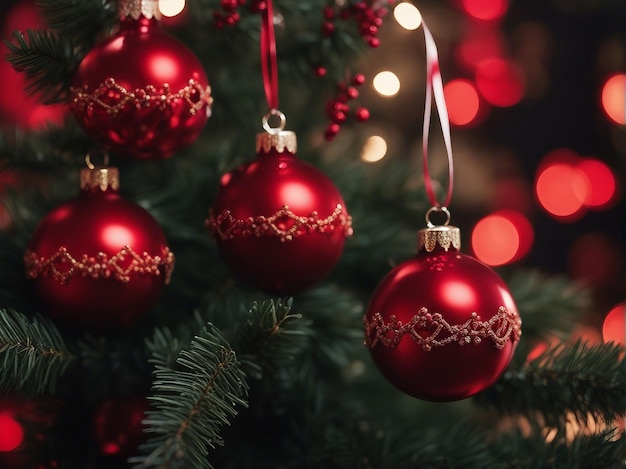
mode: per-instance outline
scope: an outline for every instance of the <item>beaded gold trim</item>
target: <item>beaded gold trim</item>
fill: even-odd
[[[491,339],[496,348],[502,350],[510,340],[517,342],[521,335],[521,320],[518,314],[501,306],[493,317],[487,321],[482,321],[480,317],[476,312],[472,312],[469,319],[464,323],[456,325],[450,325],[440,313],[429,313],[426,307],[422,307],[414,317],[405,325],[395,315],[391,315],[387,324],[380,313],[375,313],[369,322],[365,316],[363,320],[365,331],[365,345],[373,349],[379,343],[387,347],[395,348],[406,334],[425,351],[429,351],[434,347],[441,347],[451,343],[456,343],[462,346],[469,344],[480,344],[483,339]]]
[[[314,211],[308,216],[297,216],[284,204],[276,213],[270,216],[263,216],[249,217],[245,219],[235,219],[229,210],[225,210],[215,217],[211,214],[206,224],[213,235],[224,240],[239,238],[270,236],[277,236],[283,242],[291,241],[295,238],[307,233],[328,233],[340,228],[344,229],[346,239],[353,234],[351,217],[345,213],[341,204],[337,204],[336,208],[328,217],[320,219],[318,212]]]
[[[128,104],[137,109],[153,107],[162,110],[172,105],[176,101],[182,100],[187,104],[189,114],[193,115],[204,107],[211,105],[212,101],[210,85],[205,88],[191,78],[185,87],[175,92],[171,90],[170,85],[166,83],[159,88],[149,84],[142,89],[129,90],[115,82],[115,78],[108,78],[91,92],[86,85],[82,88],[72,87],[70,89],[73,96],[72,104],[77,110],[82,112],[90,110],[97,106],[105,109],[107,113],[114,116]]]
[[[164,247],[160,256],[152,256],[145,252],[141,256],[133,251],[131,247],[126,245],[116,254],[112,256],[99,252],[96,256],[82,255],[80,260],[73,257],[65,247],[60,247],[56,253],[47,259],[40,256],[35,252],[27,251],[24,258],[27,276],[32,279],[42,276],[49,276],[63,284],[67,284],[73,276],[89,277],[94,279],[107,278],[112,278],[127,284],[131,279],[131,274],[150,275],[160,276],[163,268],[166,285],[170,282],[175,260],[174,255],[168,247]]]

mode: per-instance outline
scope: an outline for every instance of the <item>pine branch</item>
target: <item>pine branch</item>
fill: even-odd
[[[62,32],[64,37],[68,38],[72,44],[78,44],[83,54],[91,48],[103,31],[111,30],[118,20],[117,7],[119,2],[115,0],[41,0],[42,12],[47,21],[50,28]]]
[[[67,38],[49,30],[41,31],[28,29],[25,37],[21,32],[14,32],[13,37],[17,43],[5,41],[10,50],[7,59],[16,71],[25,73],[27,81],[26,93],[31,94],[40,94],[42,102],[48,104],[66,101],[73,69],[77,66],[73,59],[72,45]]]
[[[282,455],[282,461],[291,459],[293,464],[280,467],[339,467],[393,469],[401,467],[454,468],[539,468],[564,469],[597,467],[606,468],[622,467],[626,440],[611,429],[592,434],[574,436],[570,440],[558,439],[548,440],[542,432],[528,433],[515,428],[511,431],[499,433],[496,439],[490,438],[487,429],[476,423],[463,420],[451,425],[441,425],[425,430],[415,423],[404,420],[377,427],[374,422],[365,420],[349,423],[345,420],[328,425],[328,419],[319,422],[324,426],[311,425],[307,430],[308,441],[313,441],[317,445],[304,444],[305,454]]]
[[[84,159],[87,152],[93,145],[93,141],[89,140],[78,126],[72,117],[68,116],[60,128],[52,127],[41,130],[26,130],[17,128],[12,132],[7,131],[0,133],[0,153],[3,159],[14,169],[22,169],[45,172],[49,174],[56,174],[67,173],[68,167],[76,168],[78,164],[84,164]]]
[[[307,379],[311,382],[326,385],[345,374],[346,370],[352,362],[359,359],[367,351],[363,345],[363,329],[362,324],[363,306],[362,299],[358,298],[353,294],[340,290],[333,286],[324,284],[301,294],[296,298],[297,309],[303,316],[312,322],[311,333],[306,353],[300,354],[297,366],[298,374],[302,378],[308,375]],[[340,379],[339,387],[345,386],[345,382]]]
[[[464,422],[444,428],[437,428],[425,431],[413,422],[392,422],[380,427],[374,422],[363,420],[350,423],[345,420],[320,428],[314,425],[307,429],[312,440],[321,446],[304,446],[305,454],[296,457],[306,463],[289,467],[339,467],[392,469],[400,467],[447,468],[456,467],[492,467],[493,459],[489,453],[486,434],[474,425]]]
[[[239,351],[244,362],[250,366],[249,373],[253,372],[256,378],[260,378],[270,370],[278,370],[290,363],[308,347],[312,332],[310,328],[310,321],[302,319],[302,315],[291,313],[293,299],[267,300],[253,303],[247,318],[239,324],[234,335],[236,347]]]
[[[27,395],[35,395],[47,392],[54,392],[59,378],[64,374],[75,359],[68,351],[64,342],[54,324],[45,317],[36,317],[31,319],[13,310],[3,308],[0,312],[0,392],[17,392]]]
[[[138,324],[131,328],[118,331],[115,335],[97,335],[85,334],[77,343],[75,349],[80,361],[80,367],[78,371],[81,376],[81,381],[87,383],[86,388],[82,393],[85,400],[96,402],[110,395],[129,395],[146,392],[151,382],[151,374],[152,368],[147,362],[148,352],[143,341],[146,331],[142,324]]]
[[[212,467],[207,459],[209,449],[224,444],[219,432],[222,426],[229,424],[229,419],[237,414],[235,405],[246,406],[247,385],[235,354],[219,331],[209,323],[200,335],[196,336],[191,343],[189,350],[182,350],[177,357],[175,367],[166,366],[167,354],[155,355],[152,360],[156,365],[151,400],[154,406],[144,422],[147,434],[157,434],[142,448],[145,455],[132,461],[140,463],[138,467],[162,467],[167,468]],[[153,343],[162,342],[165,336],[154,338]]]
[[[623,348],[611,343],[590,346],[580,340],[573,344],[558,344],[547,349],[538,357],[530,361],[525,360],[528,350],[518,349],[515,359],[507,371],[492,388],[476,397],[476,401],[485,406],[492,406],[505,415],[523,414],[537,416],[548,426],[563,431],[567,422],[572,418],[584,425],[589,417],[609,422],[620,416],[626,415],[626,360]]]
[[[499,438],[490,445],[494,458],[494,466],[499,461],[500,467],[515,468],[548,468],[579,469],[594,468],[613,469],[622,468],[626,452],[626,441],[623,435],[619,435],[615,429],[608,429],[597,433],[576,435],[569,440],[559,439],[546,440],[545,434],[538,432],[527,435],[517,429],[513,431],[501,434]]]
[[[523,332],[526,338],[547,338],[555,336],[565,339],[571,334],[573,328],[578,322],[583,312],[587,310],[591,302],[591,293],[590,289],[572,281],[563,275],[549,277],[539,271],[522,269],[514,272],[510,277],[505,279],[515,300],[523,322]]]

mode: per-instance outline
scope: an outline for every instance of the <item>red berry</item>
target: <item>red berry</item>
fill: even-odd
[[[333,140],[340,130],[340,128],[339,124],[333,123],[328,126],[324,133],[325,138],[328,142],[329,141]]]
[[[368,120],[370,116],[370,113],[368,109],[363,107],[362,107],[355,109],[355,115],[357,120],[362,122]]]
[[[348,87],[346,90],[346,93],[350,100],[351,99],[355,99],[359,96],[359,92],[356,88],[352,87]]]
[[[339,113],[347,114],[350,109],[348,105],[342,102],[337,97],[337,100],[328,102],[326,109],[326,112],[329,117],[334,120],[335,116]]]
[[[328,6],[324,8],[323,11],[324,18],[328,20],[332,20],[335,16],[335,12],[333,8],[329,6]]]
[[[232,26],[240,21],[240,16],[238,12],[232,12],[231,14],[226,17],[226,23],[230,26]]]
[[[267,9],[267,5],[265,1],[263,0],[254,0],[250,6],[250,10],[254,13],[258,13]]]
[[[315,68],[314,73],[319,77],[324,77],[327,73],[327,69],[324,67],[320,66]]]
[[[347,117],[347,116],[344,112],[338,111],[340,112],[336,112],[332,117],[332,120],[336,123],[342,123],[346,121]]]
[[[356,73],[352,80],[352,84],[356,86],[359,86],[365,83],[365,77],[363,74],[359,73]]]
[[[224,10],[228,11],[232,11],[236,9],[238,5],[238,0],[221,0],[221,5]]]
[[[322,33],[324,37],[329,37],[334,33],[335,29],[335,25],[331,22],[325,22],[322,27]]]
[[[367,39],[367,42],[370,47],[375,48],[379,47],[380,43],[380,40],[376,37],[371,37]]]

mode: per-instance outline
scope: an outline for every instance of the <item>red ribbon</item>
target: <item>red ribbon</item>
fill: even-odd
[[[267,103],[270,111],[278,109],[278,80],[276,50],[276,45],[274,29],[274,19],[272,1],[266,0],[266,7],[262,14],[261,34],[260,38],[261,46],[261,61],[264,87]]]
[[[422,148],[423,152],[423,167],[425,186],[430,203],[433,207],[444,208],[448,206],[451,200],[453,188],[453,163],[451,143],[451,135],[448,115],[443,90],[442,80],[439,67],[438,54],[435,42],[426,24],[422,20],[422,25],[425,39],[426,51],[426,63],[427,71],[425,104],[424,111]],[[442,132],[448,160],[448,187],[446,196],[444,202],[441,204],[437,201],[429,171],[428,162],[428,143],[432,102],[433,94]]]

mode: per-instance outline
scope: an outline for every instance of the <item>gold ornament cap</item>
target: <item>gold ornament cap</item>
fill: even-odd
[[[429,209],[426,214],[427,228],[418,231],[418,252],[424,251],[429,253],[435,251],[459,251],[461,246],[460,228],[453,226],[449,226],[450,218],[450,211],[445,207],[436,206]],[[435,215],[442,215],[446,218],[441,225],[434,225],[430,218]]]
[[[287,152],[295,155],[297,151],[297,138],[294,132],[284,130],[286,123],[286,116],[280,111],[276,109],[272,109],[262,118],[262,126],[266,132],[257,134],[256,139],[256,150],[257,154],[263,152],[268,153],[274,150],[280,153]],[[268,121],[273,117],[279,119],[278,127],[272,127]]]
[[[95,167],[93,168],[85,168],[81,170],[80,177],[80,189],[88,192],[113,190],[115,191],[119,190],[119,172],[117,168],[99,167]]]
[[[286,151],[292,154],[296,154],[297,148],[297,141],[296,134],[292,131],[287,131],[281,130],[275,133],[259,133],[256,137],[256,152],[259,153],[261,152],[268,153],[273,150],[282,153]]]
[[[119,13],[121,19],[130,18],[137,20],[142,16],[150,19],[154,18],[159,21],[162,17],[159,8],[159,0],[120,0],[119,5]]]
[[[460,228],[453,226],[433,226],[418,231],[418,252],[425,251],[429,253],[437,250],[450,251],[459,251],[461,243],[460,239]]]

